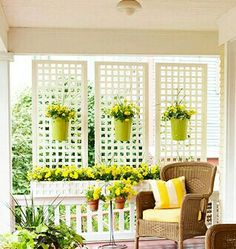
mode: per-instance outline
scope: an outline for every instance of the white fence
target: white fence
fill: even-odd
[[[109,203],[100,202],[98,211],[94,212],[90,211],[86,203],[85,197],[80,195],[73,196],[62,196],[58,197],[54,196],[46,197],[34,197],[34,205],[38,207],[43,207],[47,216],[50,214],[55,224],[59,224],[60,220],[64,221],[69,226],[75,229],[77,233],[78,233],[85,237],[86,241],[94,241],[109,240],[109,226],[111,219],[109,212]],[[134,239],[135,229],[135,198],[134,198],[128,202],[123,210],[113,209],[113,216],[115,235],[115,239],[119,240],[128,239]],[[219,222],[219,192],[214,192],[210,199],[207,218],[207,224],[211,225]],[[26,208],[28,202],[30,205],[31,196],[27,196],[19,195],[21,196],[14,196],[21,207]]]

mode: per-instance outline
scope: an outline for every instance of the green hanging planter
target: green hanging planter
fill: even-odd
[[[57,118],[52,120],[52,136],[53,140],[63,141],[67,140],[68,136],[68,132],[69,122],[65,120],[60,118]]]
[[[188,119],[171,119],[171,129],[172,139],[177,141],[186,140],[187,138]]]
[[[115,140],[120,141],[129,141],[130,139],[131,129],[132,123],[132,119],[127,120],[129,121],[125,121],[117,120],[115,118],[114,122],[115,128]]]

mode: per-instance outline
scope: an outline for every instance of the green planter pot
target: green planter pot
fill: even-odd
[[[115,128],[115,140],[120,141],[129,141],[130,139],[131,129],[132,121],[130,118],[129,121],[124,121],[116,120],[115,118],[114,122]]]
[[[68,132],[69,122],[64,120],[65,119],[57,118],[52,120],[52,136],[53,140],[63,141],[67,140],[68,136]]]
[[[177,141],[186,140],[187,138],[188,119],[183,119],[185,120],[179,119],[171,119],[171,129],[172,139]]]

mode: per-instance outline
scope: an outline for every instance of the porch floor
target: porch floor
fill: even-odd
[[[164,240],[160,239],[156,240],[150,240],[144,239],[146,240],[140,240],[139,248],[142,249],[177,249],[177,245],[172,241],[168,240]],[[185,249],[203,249],[205,248],[204,244],[205,242],[204,237],[198,237],[200,238],[189,239],[184,242],[184,245]],[[125,242],[120,241],[116,243],[119,244],[123,244],[127,245],[127,249],[134,249],[134,242],[132,241],[123,241]],[[107,243],[88,243],[87,246],[90,249],[95,249],[99,248],[100,245],[103,245]]]

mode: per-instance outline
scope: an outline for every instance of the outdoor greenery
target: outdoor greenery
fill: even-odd
[[[32,95],[30,89],[25,89],[21,94],[17,100],[17,102],[13,105],[12,112],[12,157],[13,179],[13,194],[25,194],[29,192],[29,182],[27,178],[27,171],[32,168],[32,120],[31,116],[32,110]]]
[[[88,164],[89,166],[93,166],[95,162],[95,115],[95,103],[94,88],[92,83],[90,82],[89,81],[88,88]]]
[[[79,247],[83,247],[84,242],[84,238],[76,233],[73,229],[69,227],[63,222],[58,225],[53,224],[52,216],[55,209],[60,203],[55,204],[56,198],[49,207],[53,208],[53,212],[47,213],[43,207],[38,207],[34,205],[33,196],[29,202],[26,198],[26,206],[24,210],[13,197],[15,204],[16,208],[11,208],[14,217],[15,217],[17,228],[16,232],[12,234],[8,233],[0,236],[0,248],[7,249],[9,248],[14,249],[74,249]]]

